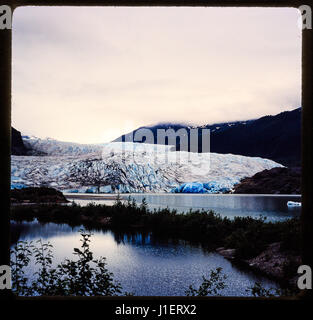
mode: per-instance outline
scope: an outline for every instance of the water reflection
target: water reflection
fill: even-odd
[[[90,247],[95,257],[106,256],[109,270],[114,273],[115,279],[122,283],[123,290],[142,296],[183,296],[191,283],[199,287],[203,275],[208,276],[210,270],[221,266],[228,277],[226,281],[227,287],[220,293],[230,296],[244,296],[249,294],[245,291],[257,281],[266,287],[276,287],[276,284],[263,278],[239,269],[220,255],[203,250],[199,245],[191,245],[185,241],[166,241],[158,239],[150,233],[119,233],[102,230],[92,230],[92,235]],[[79,231],[82,227],[71,227],[65,224],[58,224],[52,223],[42,224],[37,221],[31,222],[12,222],[12,232],[13,238],[21,240],[31,240],[35,241],[40,238],[51,243],[54,248],[54,260],[55,264],[60,262],[66,258],[73,258],[73,248],[81,245]],[[37,267],[33,262],[29,267],[28,272],[32,275]]]
[[[133,197],[139,204],[145,198],[150,209],[166,208],[175,209],[179,212],[186,212],[191,209],[195,210],[199,210],[203,209],[208,210],[212,210],[220,214],[224,217],[226,216],[230,218],[237,216],[251,216],[257,218],[261,216],[266,217],[268,221],[277,221],[300,216],[301,208],[297,207],[291,209],[287,205],[287,201],[301,201],[301,197],[296,195],[234,195],[230,194],[220,195],[209,194],[205,195],[201,194],[131,194],[132,199]]]

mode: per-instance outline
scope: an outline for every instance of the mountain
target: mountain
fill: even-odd
[[[149,129],[153,132],[154,138],[154,143],[157,143],[156,134],[158,129],[172,129],[176,132],[180,129],[186,129],[188,137],[190,139],[190,129],[205,129],[210,129],[210,152],[226,154],[228,153],[253,157],[260,157],[270,159],[280,163],[286,166],[301,166],[301,107],[291,111],[286,111],[273,116],[266,116],[253,120],[221,123],[196,127],[193,127],[182,124],[173,124],[169,123],[158,124],[153,126],[141,127],[126,135],[135,135],[137,131],[144,128]],[[190,146],[180,146],[180,142],[177,137],[175,146],[177,151],[182,150],[190,151]],[[202,153],[202,137],[201,130],[198,130],[198,150]],[[125,141],[125,135],[124,135],[113,141]],[[164,144],[169,144],[168,138]]]
[[[234,193],[245,194],[301,194],[301,167],[283,168],[276,167],[269,170],[265,170],[257,173],[251,177],[243,178],[234,188]]]
[[[263,170],[282,166],[277,163],[267,159],[248,157],[238,155],[209,153],[190,153],[182,151],[171,151],[171,146],[131,143],[111,143],[95,149],[90,146],[76,145],[71,149],[69,145],[53,140],[46,140],[48,148],[44,148],[44,140],[40,140],[41,151],[45,152],[50,151],[46,156],[11,156],[11,189],[20,189],[29,186],[35,187],[40,186],[50,187],[69,192],[101,192],[105,193],[118,192],[203,192],[211,193],[228,192],[242,179]],[[63,154],[59,151],[63,149]]]
[[[15,128],[11,127],[11,154],[14,155],[27,155],[29,151],[29,147],[28,149],[24,144],[20,131],[16,130]]]
[[[72,155],[72,156],[92,153],[97,152],[102,149],[104,144],[82,144],[69,142],[65,142],[56,140],[49,138],[43,139],[32,136],[23,135],[22,137],[24,142],[25,146],[31,150],[28,155],[34,155],[32,156],[39,155],[43,156],[46,155],[57,156]]]
[[[126,143],[114,142],[106,144],[91,145],[63,142],[51,139],[41,139],[22,135],[12,127],[12,142],[11,173],[11,188],[19,189],[29,186],[42,186],[55,188],[62,191],[75,192],[182,192],[212,193],[229,192],[243,179],[250,177],[259,172],[283,166],[279,163],[289,166],[300,163],[301,139],[301,108],[295,110],[284,112],[274,116],[267,116],[254,120],[231,122],[195,127],[188,126],[184,124],[159,124],[148,128],[152,130],[155,144],[157,129],[173,129],[174,133],[181,129],[186,129],[188,138],[192,129],[210,129],[211,152],[188,152],[189,146],[180,145],[179,138],[170,145],[165,139],[165,145],[127,142]],[[200,147],[202,142],[201,130],[199,130],[198,140]],[[251,187],[251,180],[245,180],[249,183],[244,185],[245,190]],[[123,140],[123,136],[115,141]],[[274,182],[280,179],[280,174]],[[275,187],[270,190],[276,192]],[[139,128],[131,134],[138,132]]]

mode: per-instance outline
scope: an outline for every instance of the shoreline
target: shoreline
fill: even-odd
[[[201,193],[173,193],[167,192],[169,193],[163,192],[165,193],[121,193],[117,194],[103,193],[96,194],[88,193],[62,193],[67,198],[80,199],[85,200],[89,200],[89,198],[93,200],[117,200],[118,196],[123,200],[127,200],[128,196],[145,196],[143,195],[151,196],[155,195],[156,196],[170,196],[168,195],[177,196],[189,196],[187,195],[195,196],[216,197],[214,196],[230,197],[228,196],[243,197],[283,197],[281,198],[288,197],[302,198],[302,194],[233,194],[231,193],[227,194],[223,194],[215,193],[217,194]]]
[[[223,256],[223,252],[218,252],[220,248],[231,254],[227,257],[233,262],[246,266],[248,270],[260,272],[276,281],[287,283],[294,278],[284,274],[284,270],[278,270],[279,276],[275,277],[270,269],[262,270],[264,252],[274,243],[282,243],[287,239],[294,238],[298,233],[299,221],[295,219],[292,225],[288,222],[274,222],[268,224],[259,220],[241,217],[236,220],[223,219],[210,210],[205,214],[197,212],[184,215],[174,214],[165,208],[154,214],[144,207],[121,204],[115,207],[109,207],[101,205],[93,207],[74,207],[63,205],[54,205],[52,211],[49,205],[36,204],[27,206],[17,204],[12,208],[10,220],[31,222],[34,218],[43,223],[63,223],[74,226],[82,225],[88,229],[115,230],[121,232],[152,232],[158,236],[183,240],[201,244],[205,248],[213,252],[217,252]],[[297,243],[293,241],[294,245],[290,247],[285,242],[283,250],[274,253],[280,262],[283,258],[287,248],[291,256],[285,262],[292,262],[292,257],[299,255]],[[243,233],[247,238],[238,238],[238,232]],[[252,266],[248,264],[252,259],[256,259]],[[274,262],[274,274],[278,272]]]
[[[118,199],[118,195],[97,194],[92,194],[84,193],[80,194],[72,193],[74,194],[68,193],[63,193],[63,195],[67,198],[65,199],[70,199],[89,200],[116,200]],[[120,199],[123,200],[121,197],[120,195]]]
[[[260,253],[248,259],[244,258],[236,257],[235,253],[237,249],[229,249],[222,247],[215,248],[209,246],[204,242],[200,240],[190,239],[186,239],[172,235],[167,234],[165,238],[186,241],[191,245],[200,245],[202,249],[209,253],[216,253],[223,257],[243,272],[251,272],[257,276],[262,276],[279,284],[281,288],[289,288],[291,289],[295,287],[294,281],[295,277],[287,279],[285,278],[282,270],[277,269],[263,268],[263,264],[257,263],[252,265],[250,261],[258,260],[260,256],[263,256],[274,243],[269,245]],[[51,219],[45,219],[42,221],[39,216],[35,217],[28,217],[24,216],[22,219],[18,218],[10,218],[10,223],[15,222],[24,222],[29,223],[34,219],[41,223],[67,224],[71,226],[77,226],[82,225],[88,230],[101,230],[105,231],[110,230],[114,232],[138,233],[155,232],[152,230],[148,229],[143,225],[129,225],[127,229],[114,228],[111,224],[110,217],[105,217],[93,223],[86,218],[83,214],[79,223],[70,224],[69,222],[59,221]],[[281,259],[285,256],[284,252],[279,253],[279,258]],[[290,255],[291,260],[299,257],[295,255]],[[156,233],[155,235],[164,239],[164,235],[163,236]]]

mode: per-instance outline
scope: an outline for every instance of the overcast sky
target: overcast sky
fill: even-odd
[[[201,124],[250,119],[299,107],[301,94],[301,31],[296,24],[300,13],[292,8],[174,8],[83,7],[26,7],[15,10],[13,17],[13,90],[12,125],[23,133],[35,135],[42,138],[49,137],[64,141],[87,143],[107,142],[140,126],[164,122],[180,122]]]

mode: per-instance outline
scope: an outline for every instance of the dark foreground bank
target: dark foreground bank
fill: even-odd
[[[250,217],[236,217],[232,220],[220,216],[212,211],[193,211],[183,214],[178,214],[175,210],[163,209],[153,211],[148,210],[145,202],[139,205],[132,201],[124,203],[118,200],[113,206],[97,205],[91,204],[84,207],[75,204],[67,206],[55,204],[36,204],[28,206],[18,205],[11,208],[11,220],[32,220],[36,218],[41,222],[67,223],[72,226],[83,225],[87,228],[99,228],[128,231],[148,231],[165,238],[176,238],[198,243],[209,250],[217,250],[226,257],[247,266],[287,285],[294,281],[297,269],[301,261],[300,256],[300,223],[298,219],[292,219],[281,222],[267,222],[263,219],[254,219]]]

